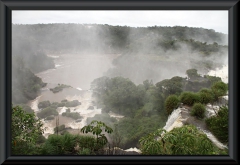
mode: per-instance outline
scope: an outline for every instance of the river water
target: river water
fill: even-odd
[[[67,107],[59,107],[57,110],[59,114],[59,125],[65,124],[65,127],[70,127],[73,129],[80,129],[86,125],[86,121],[88,117],[93,117],[97,114],[101,114],[101,109],[97,109],[96,105],[93,110],[88,110],[89,106],[93,106],[92,92],[90,89],[90,85],[92,81],[96,78],[101,77],[112,65],[112,61],[117,55],[103,55],[99,54],[93,55],[71,54],[61,54],[59,55],[47,55],[54,59],[55,65],[55,69],[51,69],[35,74],[39,77],[45,82],[47,83],[47,86],[42,89],[40,95],[35,99],[29,102],[30,107],[37,113],[39,112],[38,105],[39,102],[48,100],[52,103],[53,102],[61,102],[61,100],[66,99],[69,101],[78,100],[82,104],[76,107],[70,107],[70,111],[79,113],[82,118],[81,122],[77,122],[73,119],[66,117],[62,116],[61,114],[66,111]],[[45,128],[44,135],[46,138],[50,134],[54,134],[54,129],[56,126],[56,116],[55,119],[47,121],[42,120],[44,124],[43,127]],[[55,87],[59,84],[64,84],[69,85],[73,88],[66,88],[61,91],[57,93],[54,93],[48,89]]]

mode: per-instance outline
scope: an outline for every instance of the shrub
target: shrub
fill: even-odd
[[[218,98],[218,97],[226,95],[228,88],[227,84],[226,84],[223,82],[217,82],[213,84],[211,88],[214,95],[214,99],[217,100]]]
[[[80,155],[90,155],[91,154],[91,150],[88,148],[81,148],[79,152],[77,153]]]
[[[47,140],[46,139],[43,135],[39,135],[39,136],[36,142],[39,144],[43,143]]]
[[[195,116],[202,119],[203,117],[204,119],[206,109],[204,105],[200,103],[195,103],[192,108],[191,113],[191,115]]]
[[[49,136],[45,143],[42,146],[42,148],[40,154],[47,155],[75,155],[79,154],[84,155],[95,155],[94,151],[98,150],[97,149],[97,144],[96,139],[92,136],[85,136],[75,135],[67,133],[63,134],[65,135],[55,135],[57,134],[49,135]],[[77,150],[77,146],[79,147]]]
[[[170,95],[170,97],[169,95],[165,101],[165,105],[164,103],[165,107],[165,111],[166,110],[168,114],[171,114],[174,109],[178,107],[180,101],[176,95]]]
[[[195,94],[197,93],[189,92],[182,92],[180,96],[180,101],[184,104],[191,106],[195,103],[199,102],[199,95]]]
[[[44,144],[41,151],[41,154],[48,155],[59,155],[70,154],[74,154],[74,148],[76,144],[76,135],[72,135],[67,133],[68,134],[60,135],[56,135],[54,134],[49,136],[45,143]]]
[[[203,104],[207,104],[213,102],[214,98],[213,94],[211,90],[206,88],[201,89],[198,93],[199,97],[199,102]]]
[[[92,136],[77,136],[77,139],[76,139],[79,146],[79,147],[83,149],[83,148],[88,149],[92,152],[96,149],[96,143],[97,143],[96,139]],[[80,152],[79,154],[85,154],[81,152]]]
[[[213,116],[205,120],[208,128],[221,142],[228,142],[228,108],[225,106],[221,107],[217,114],[217,116]]]

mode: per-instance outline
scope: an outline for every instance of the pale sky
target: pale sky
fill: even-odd
[[[178,26],[199,27],[216,30],[214,31],[228,34],[228,10],[178,10],[139,10],[102,10],[66,10],[12,10],[12,24],[36,24],[41,23],[45,24],[52,23],[68,23],[91,24],[104,24],[126,26],[136,27],[159,26]]]

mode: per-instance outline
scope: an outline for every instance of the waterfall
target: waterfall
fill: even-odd
[[[199,127],[197,127],[198,129],[207,135],[207,136],[218,148],[222,149],[226,148],[227,150],[228,147],[220,142],[211,132],[203,129]]]
[[[228,148],[227,146],[223,144],[209,131],[204,127],[205,122],[204,121],[196,120],[195,117],[194,117],[190,115],[190,111],[184,108],[176,108],[169,116],[165,126],[162,128],[164,129],[168,132],[172,130],[174,128],[181,127],[183,126],[185,121],[186,121],[190,124],[194,125],[201,131],[205,134],[206,134],[209,139],[218,147],[222,149],[227,148]],[[215,113],[209,105],[207,106],[206,106],[208,117],[215,115]],[[219,106],[215,106],[212,108],[218,108],[219,110]],[[156,139],[159,140],[159,138]]]
[[[175,109],[168,118],[168,119],[165,126],[162,128],[165,129],[166,131],[170,131],[175,127],[179,127],[183,126],[183,123],[181,121],[181,117],[180,112],[181,114],[181,108],[177,108],[179,109]]]
[[[141,153],[141,150],[135,147],[134,148],[130,148],[123,151],[125,151],[129,152],[132,151],[136,152]]]
[[[30,101],[29,105],[31,108],[32,109],[33,109],[36,114],[39,110],[38,106],[39,100],[42,96],[41,95],[37,97],[33,100],[31,101]]]

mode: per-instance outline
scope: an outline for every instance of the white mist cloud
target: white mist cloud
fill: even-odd
[[[89,10],[80,11],[72,10],[57,11],[37,10],[12,10],[12,23],[17,24],[33,24],[44,23],[42,24],[51,23],[68,23],[91,24],[95,23],[98,24],[104,24],[126,26],[136,27],[159,26],[179,26],[200,27],[208,29],[212,29],[218,32],[228,34],[228,10],[211,10],[213,11],[208,10],[194,11],[190,10],[180,11],[175,10],[169,11],[164,10],[164,11],[157,10],[127,11],[123,10],[119,11]]]

